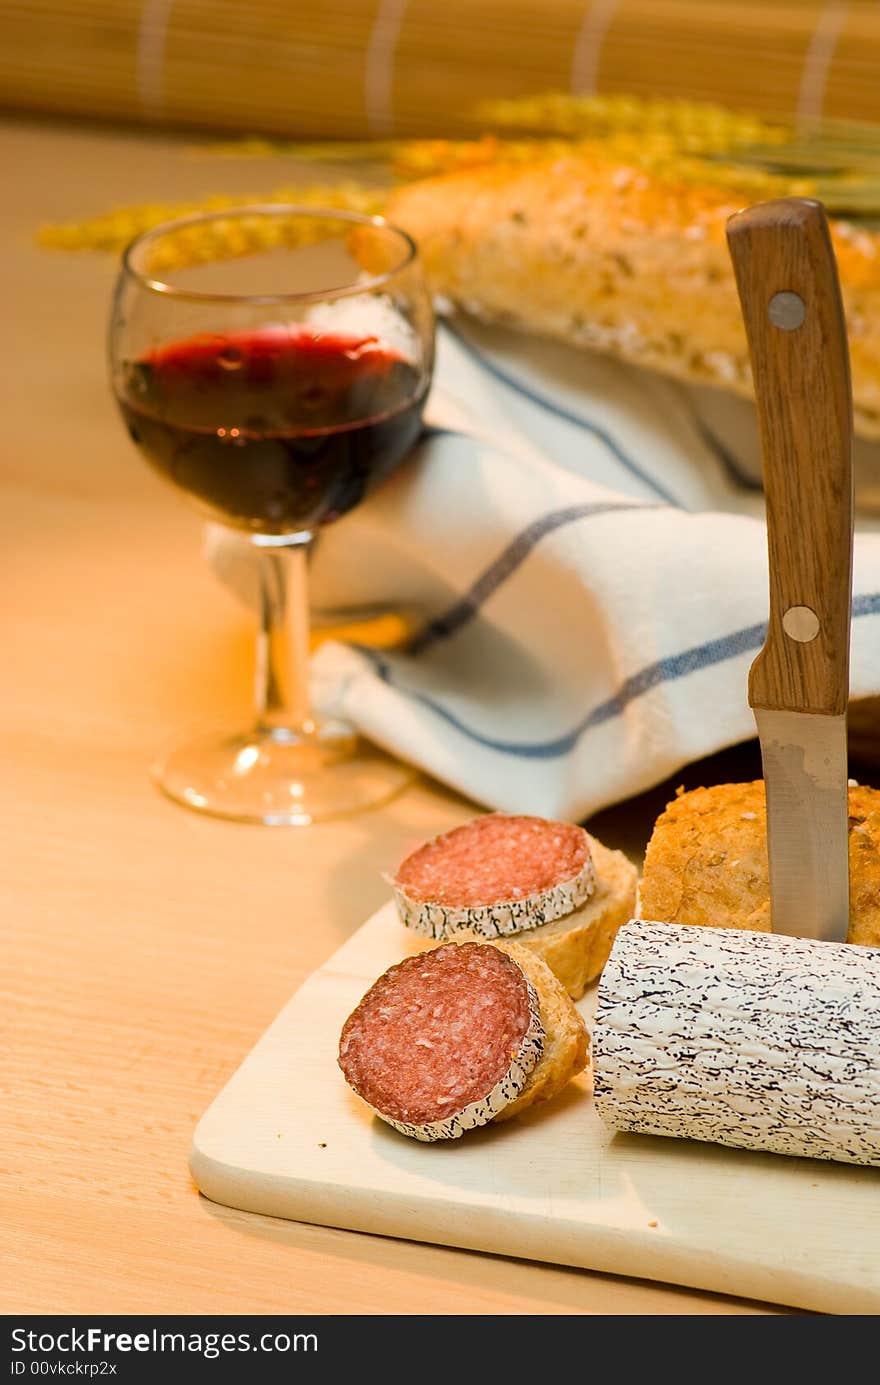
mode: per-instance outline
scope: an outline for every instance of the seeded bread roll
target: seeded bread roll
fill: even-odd
[[[387,214],[416,237],[433,289],[471,313],[600,351],[696,384],[713,385],[751,397],[751,373],[741,314],[725,238],[725,222],[747,199],[725,189],[669,180],[615,162],[598,152],[594,156],[565,158],[520,165],[483,167],[404,185],[392,197]],[[833,220],[832,231],[848,324],[856,432],[867,438],[880,438],[880,235]]]
[[[640,915],[653,921],[771,932],[764,781],[740,784],[726,784],[679,793],[658,818],[647,849],[640,891]],[[880,947],[880,791],[862,785],[849,788],[850,917],[847,941]]]

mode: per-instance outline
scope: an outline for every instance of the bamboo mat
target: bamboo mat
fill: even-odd
[[[305,137],[350,138],[473,132],[480,122],[474,111],[480,100],[552,89],[576,92],[611,91],[722,102],[775,114],[880,119],[880,4],[864,0],[544,0],[299,0],[0,0],[0,105],[14,109]]]

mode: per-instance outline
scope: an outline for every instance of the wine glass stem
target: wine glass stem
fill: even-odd
[[[308,550],[313,535],[305,533],[287,537],[253,536],[252,541],[258,561],[260,600],[260,623],[257,646],[255,689],[258,730],[265,732],[287,732],[294,736],[307,736],[315,730],[309,695],[309,641]]]

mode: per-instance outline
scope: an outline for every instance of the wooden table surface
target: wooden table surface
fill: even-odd
[[[191,141],[10,121],[0,131],[4,388],[0,506],[4,656],[0,684],[2,853],[1,857],[3,1088],[2,1312],[665,1314],[765,1313],[779,1310],[675,1288],[251,1216],[210,1204],[198,1195],[186,1169],[190,1135],[200,1114],[292,992],[386,897],[379,873],[414,840],[465,819],[473,806],[425,781],[384,810],[307,830],[256,828],[203,819],[163,800],[147,779],[151,755],[168,736],[202,719],[248,718],[253,633],[247,618],[200,558],[200,521],[138,459],[114,411],[105,378],[103,327],[116,265],[105,255],[48,253],[33,243],[39,223],[89,215],[116,203],[187,198],[218,189],[262,193],[290,179],[291,165],[215,159],[194,152]],[[610,845],[640,851],[665,791],[661,790],[594,823]]]

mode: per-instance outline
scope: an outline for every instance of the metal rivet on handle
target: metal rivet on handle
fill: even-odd
[[[806,310],[803,299],[796,293],[791,291],[780,291],[773,295],[768,304],[768,316],[773,325],[785,331],[792,331],[797,329],[804,323]]]
[[[795,606],[788,609],[784,614],[782,623],[786,634],[794,640],[803,643],[811,642],[819,634],[820,622],[815,612],[807,606]]]

